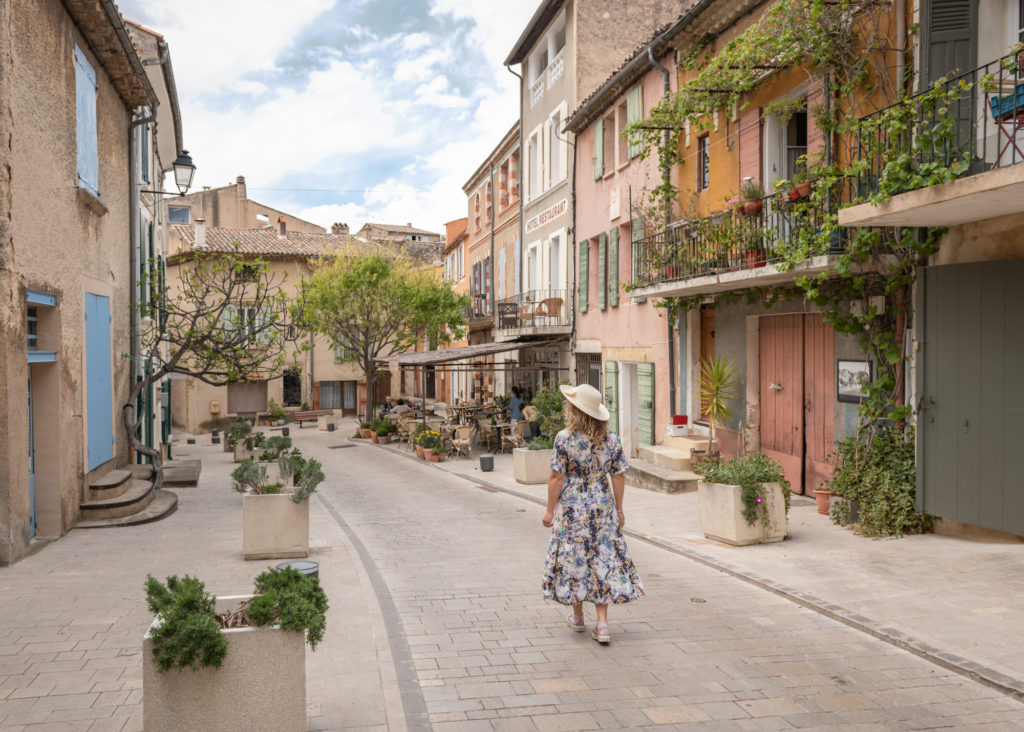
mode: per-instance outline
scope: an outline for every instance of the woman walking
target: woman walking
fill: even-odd
[[[554,527],[547,554],[543,596],[573,607],[567,620],[571,629],[580,633],[586,629],[582,606],[585,601],[595,604],[597,618],[592,637],[600,643],[609,643],[610,635],[607,621],[608,605],[625,603],[643,596],[644,591],[622,535],[625,519],[623,505],[624,475],[627,465],[619,436],[607,429],[608,412],[597,389],[587,384],[576,386],[559,386],[565,397],[566,428],[556,435],[548,485],[547,509],[542,521],[545,527]]]

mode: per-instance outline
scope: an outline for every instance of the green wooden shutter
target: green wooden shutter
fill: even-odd
[[[978,4],[972,0],[928,0],[922,4],[922,35],[925,51],[922,55],[922,68],[927,86],[947,75],[964,73],[974,66]]]
[[[594,124],[594,153],[593,157],[594,179],[600,179],[604,174],[604,122],[602,118]]]
[[[654,363],[641,363],[637,366],[638,382],[638,403],[639,440],[642,445],[654,445]]]
[[[584,313],[588,311],[589,279],[589,240],[579,241],[578,265],[578,306],[579,312]]]
[[[598,305],[599,309],[604,310],[607,306],[607,236],[603,231],[599,236],[598,267]]]
[[[610,414],[608,425],[611,430],[618,432],[619,427],[618,420],[618,365],[617,361],[606,361],[604,369],[604,390],[605,404]]]
[[[639,276],[643,262],[643,256],[642,241],[644,237],[644,224],[642,219],[638,218],[634,218],[631,222],[630,230],[631,242],[631,281],[634,285],[638,283]],[[639,303],[647,302],[645,297],[634,297],[633,301]]]
[[[643,90],[642,86],[638,86],[627,94],[627,124],[633,124],[639,121],[643,115]],[[629,135],[628,144],[628,158],[634,158],[642,152],[642,143],[639,135]]]
[[[608,291],[609,305],[616,308],[619,304],[619,231],[618,227],[613,227],[610,232],[608,259]]]

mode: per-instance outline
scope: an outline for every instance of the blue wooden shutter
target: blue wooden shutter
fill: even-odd
[[[92,470],[113,458],[114,437],[113,428],[110,326],[111,322],[109,298],[88,293],[85,296],[86,366],[86,405],[88,432],[88,470]]]
[[[608,269],[608,293],[609,305],[613,307],[617,307],[619,303],[619,230],[617,226],[612,228],[609,234]]]
[[[601,119],[594,123],[594,152],[593,157],[594,179],[600,179],[604,174],[604,121]]]
[[[643,115],[643,86],[638,86],[627,94],[627,124],[631,125],[639,121]],[[628,158],[634,158],[642,152],[642,144],[640,136],[635,134],[628,137]]]
[[[584,313],[588,311],[589,291],[589,240],[584,240],[579,242],[578,264],[578,306],[579,312]]]
[[[619,432],[618,401],[618,365],[617,361],[606,361],[604,371],[604,388],[605,404],[610,414],[608,425],[611,431]]]
[[[76,44],[75,51],[76,77],[76,122],[78,186],[87,188],[99,196],[98,177],[97,125],[96,108],[97,85],[95,72],[82,50]]]
[[[598,252],[598,305],[599,309],[604,310],[607,306],[607,235],[603,232],[599,235]]]

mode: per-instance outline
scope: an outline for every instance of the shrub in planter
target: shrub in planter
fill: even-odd
[[[267,408],[268,414],[271,421],[275,423],[284,423],[287,417],[287,411],[273,399],[269,399]]]
[[[704,478],[698,485],[702,531],[709,537],[738,545],[768,541],[778,541],[785,537],[790,498],[789,484],[780,465],[767,456],[761,453],[749,456],[738,456],[724,463],[712,459],[695,466],[694,470]]]
[[[276,435],[265,439],[259,443],[260,450],[259,457],[260,461],[275,461],[279,459],[285,451],[292,447],[291,437],[277,436]]]
[[[251,460],[243,462],[232,474],[235,490],[244,493],[242,510],[243,556],[248,559],[307,557],[309,549],[309,508],[308,499],[325,477],[319,461],[303,459],[297,449],[279,459],[277,467],[281,480],[274,482],[268,479],[266,467]]]
[[[156,617],[147,634],[143,662],[143,723],[146,730],[218,729],[232,732],[251,729],[306,730],[305,657],[303,638],[314,650],[324,636],[328,601],[318,581],[290,569],[265,571],[256,578],[254,596],[213,598],[197,578],[169,576],[165,585],[149,575],[146,582],[147,604]]]
[[[731,418],[733,413],[730,402],[737,398],[735,367],[728,358],[721,356],[717,358],[707,358],[702,362],[699,385],[702,402],[706,407],[705,412],[708,418],[709,430],[707,447],[703,452],[691,449],[691,455],[695,466],[710,457],[717,456],[717,451],[713,453],[715,430],[722,422]]]

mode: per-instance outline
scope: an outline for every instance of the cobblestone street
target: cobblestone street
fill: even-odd
[[[309,729],[565,730],[638,728],[737,729],[844,728],[855,729],[1024,729],[1024,705],[1009,697],[716,570],[633,539],[630,547],[649,594],[639,602],[610,609],[613,643],[605,648],[565,627],[565,609],[541,600],[539,588],[547,536],[536,505],[365,444],[337,450],[328,446],[356,444],[334,433],[294,430],[302,451],[323,461],[329,477],[311,506],[312,558],[320,562],[322,581],[332,604],[324,646],[307,656]],[[240,559],[239,497],[227,488],[230,457],[213,446],[181,447],[205,461],[200,486],[179,489],[180,511],[161,523],[119,530],[78,531],[11,568],[0,570],[0,723],[4,730],[133,730],[141,728],[141,637],[150,621],[141,590],[145,574],[195,573],[217,594],[245,591],[263,564]]]

